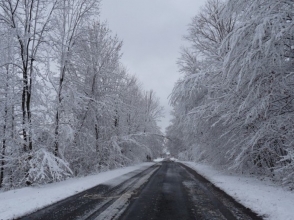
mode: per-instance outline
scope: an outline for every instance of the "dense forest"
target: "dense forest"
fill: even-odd
[[[0,142],[0,188],[7,189],[35,184],[40,184],[58,181],[74,176],[81,176],[131,164],[143,161],[158,154],[162,151],[163,138],[159,128],[156,123],[162,115],[162,108],[153,91],[144,91],[136,78],[128,73],[120,60],[122,43],[99,18],[99,0],[0,0],[0,7]]]
[[[192,20],[188,27],[188,31],[184,38],[190,44],[181,53],[178,63],[179,69],[182,76],[175,85],[170,100],[174,108],[172,123],[167,129],[168,143],[171,153],[181,159],[197,161],[204,161],[219,168],[233,170],[245,174],[252,174],[270,177],[284,184],[294,185],[294,49],[294,2],[290,0],[279,1],[275,0],[230,0],[226,1],[216,0],[209,0],[203,8]]]

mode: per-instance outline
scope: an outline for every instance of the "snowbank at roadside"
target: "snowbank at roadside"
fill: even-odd
[[[278,186],[273,183],[269,181],[263,181],[256,179],[258,178],[233,175],[222,171],[217,170],[209,165],[200,164],[191,162],[181,162],[184,164],[195,170],[221,189],[231,196],[237,201],[262,216],[266,219],[273,220],[294,220],[294,192],[284,189],[280,186]]]
[[[101,173],[98,174],[80,178],[75,178],[69,179],[65,181],[45,185],[36,187],[28,187],[9,191],[0,193],[0,220],[9,219],[14,219],[19,217],[33,212],[51,204],[88,189],[93,187],[99,184],[104,183],[114,185],[118,184],[123,181],[127,178],[122,176],[133,171],[142,171],[153,165],[155,163],[143,163],[138,165],[122,168]]]
[[[165,159],[163,158],[157,158],[152,161],[156,162],[161,162]]]

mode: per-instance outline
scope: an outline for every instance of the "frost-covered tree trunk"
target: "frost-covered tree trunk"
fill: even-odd
[[[4,178],[4,174],[5,160],[7,144],[7,136],[8,130],[7,132],[8,114],[8,93],[10,89],[9,86],[8,82],[9,76],[9,65],[7,64],[5,68],[6,72],[5,87],[6,91],[4,97],[4,116],[3,114],[4,119],[3,123],[2,140],[2,146],[1,157],[1,161],[0,180],[0,187],[2,186]]]
[[[4,187],[8,178],[8,169],[10,161],[9,160],[9,152],[11,152],[11,146],[14,141],[14,131],[15,133],[14,124],[14,106],[19,100],[14,98],[15,76],[16,74],[15,69],[17,69],[14,62],[15,52],[12,29],[6,26],[0,26],[0,32],[2,37],[0,41],[0,49],[1,53],[0,64],[0,76],[2,80],[0,86],[0,121],[1,129],[0,127],[1,137],[1,155],[0,159],[1,163],[0,174],[0,187]]]
[[[13,33],[13,29],[4,25],[0,25],[0,34],[1,32],[0,47],[1,54],[0,57],[0,75],[1,79],[0,88],[0,131],[1,141],[0,162],[1,160],[0,169],[0,187],[6,188],[9,180],[10,167],[13,162],[13,156],[12,158],[11,153],[14,149],[17,153],[17,149],[15,147],[16,142],[19,147],[22,143],[18,135],[15,135],[16,132],[15,127],[16,122],[15,121],[16,115],[14,111],[16,104],[19,108],[20,98],[15,92],[15,90],[20,91],[21,89],[17,75],[18,68],[15,59],[17,50],[15,46],[16,44]]]

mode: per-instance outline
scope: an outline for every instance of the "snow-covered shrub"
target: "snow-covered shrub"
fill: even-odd
[[[294,190],[294,150],[289,150],[287,153],[287,155],[283,156],[279,162],[278,161],[278,166],[279,168],[275,170],[275,172],[277,176],[277,178],[281,178],[283,184],[289,186],[291,190]]]
[[[50,152],[49,152],[44,149],[39,149],[39,150],[35,152],[31,155],[28,161],[28,170],[26,178],[26,181],[28,181],[33,184],[40,184],[52,182],[55,182],[63,180],[69,177],[73,174],[70,168],[68,163],[60,158],[55,156]]]

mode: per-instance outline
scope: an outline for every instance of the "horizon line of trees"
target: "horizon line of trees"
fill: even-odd
[[[178,62],[180,72],[182,76],[175,85],[170,100],[174,108],[172,123],[167,129],[167,135],[172,140],[167,143],[172,154],[177,155],[182,159],[197,161],[204,161],[224,169],[231,169],[241,173],[247,173],[270,177],[285,184],[294,185],[294,86],[294,2],[290,0],[279,1],[273,0],[229,0],[225,1],[217,0],[209,0],[201,11],[192,20],[185,38],[191,45],[183,49]]]
[[[154,157],[162,151],[163,137],[159,128],[156,123],[162,116],[163,111],[158,99],[153,91],[144,91],[135,76],[130,76],[120,61],[122,43],[117,36],[113,36],[107,25],[99,20],[99,0],[0,0],[0,142],[0,188],[7,189],[34,184],[40,184],[62,180],[72,176],[79,176],[145,161],[147,157]]]

